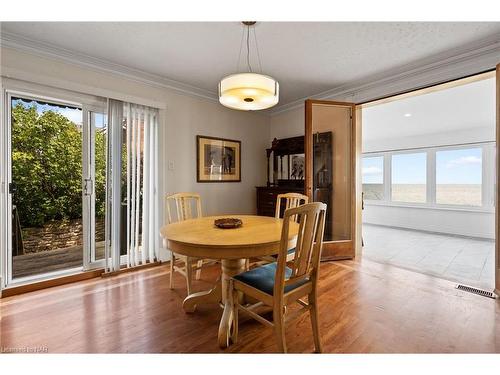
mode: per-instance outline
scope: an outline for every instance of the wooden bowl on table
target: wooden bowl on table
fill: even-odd
[[[241,227],[243,223],[241,219],[235,218],[221,218],[215,220],[214,223],[215,226],[221,229],[232,229]]]

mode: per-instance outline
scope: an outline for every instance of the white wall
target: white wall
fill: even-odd
[[[368,223],[387,226],[422,230],[443,233],[474,237],[494,239],[495,231],[495,227],[494,212],[478,212],[463,210],[401,207],[391,206],[385,206],[365,203],[365,208],[363,212],[363,223]]]
[[[104,73],[63,62],[2,47],[1,54],[1,76],[18,79],[89,94],[125,100],[147,105],[155,105],[161,108],[159,140],[160,152],[160,190],[162,198],[166,193],[185,191],[193,191],[201,193],[204,214],[242,213],[249,214],[256,212],[256,196],[254,187],[266,183],[266,156],[265,149],[269,144],[270,125],[269,116],[264,114],[236,111],[225,108],[216,102],[191,96],[178,94],[165,88],[149,86],[112,73]],[[196,183],[196,135],[206,135],[241,140],[242,162],[241,183]],[[174,170],[168,170],[168,161],[174,161]]]
[[[269,130],[268,118],[262,115],[255,114],[226,109],[218,104],[193,98],[181,96],[176,96],[169,99],[169,106],[166,111],[167,117],[166,121],[167,129],[165,148],[164,160],[173,160],[175,167],[174,171],[168,170],[166,176],[167,185],[164,191],[170,193],[182,191],[195,191],[201,193],[205,214],[243,213],[253,214],[256,212],[256,194],[255,187],[266,183],[266,155],[265,150],[268,146]],[[242,166],[241,177],[242,183],[196,183],[196,145],[195,138],[197,134],[211,136],[218,136],[230,139],[241,140]]]
[[[271,116],[270,121],[270,140],[277,138],[278,139],[304,135],[305,129],[305,111],[303,106],[288,111],[277,114]]]
[[[363,153],[395,150],[417,148],[433,147],[447,145],[457,145],[469,143],[484,142],[495,142],[495,126],[490,127],[483,127],[471,129],[464,129],[451,132],[438,132],[431,134],[426,134],[416,135],[409,137],[394,137],[379,139],[370,139],[363,137],[362,145],[363,149]]]

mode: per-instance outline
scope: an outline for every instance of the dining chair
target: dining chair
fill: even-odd
[[[278,194],[277,198],[275,215],[276,219],[281,217],[281,204],[284,199],[285,201],[285,209],[293,208],[309,203],[309,197],[305,195],[298,193],[285,193],[283,194]],[[296,249],[290,249],[288,252],[287,261],[293,260],[293,254]],[[298,222],[299,218],[298,215],[294,215],[291,219],[295,222]]]
[[[238,319],[239,311],[245,312],[261,323],[274,329],[280,352],[287,352],[285,336],[285,323],[309,310],[314,340],[315,352],[322,352],[322,348],[319,327],[318,304],[318,283],[320,260],[325,223],[326,203],[315,202],[286,210],[284,216],[280,246],[277,262],[267,264],[233,276],[230,280],[230,296],[232,300],[234,322],[231,338],[232,342],[237,344],[238,332]],[[289,241],[289,229],[295,215],[299,216],[299,227],[293,261],[287,267],[287,257]],[[273,318],[272,322],[257,314],[255,310],[263,306],[270,306],[273,311]],[[293,303],[299,303],[302,307],[289,313],[286,307]],[[243,305],[246,295],[258,301],[252,305]],[[307,295],[307,302],[303,299]]]
[[[281,204],[284,199],[285,201],[285,210],[290,208],[294,208],[304,204],[307,204],[309,200],[308,196],[298,193],[286,193],[282,194],[278,194],[277,197],[275,215],[276,219],[281,217]],[[297,217],[292,219],[297,223]]]
[[[285,210],[290,208],[294,208],[304,204],[307,204],[309,200],[308,196],[298,193],[284,193],[277,195],[275,214],[275,218],[281,218],[281,212],[282,202],[284,201]],[[252,266],[265,264],[271,262],[271,263],[276,261],[276,256],[267,256],[263,257],[258,257],[258,261],[252,264]],[[295,249],[293,248],[288,251],[287,261],[292,260]],[[292,219],[295,222],[297,222],[298,218],[296,214]]]
[[[166,205],[167,219],[169,224],[175,222],[202,217],[201,198],[199,194],[195,193],[178,193],[166,196]],[[171,251],[170,272],[170,289],[173,289],[174,276],[174,272],[177,272],[181,274],[186,278],[187,286],[187,295],[191,294],[193,272],[196,271],[195,277],[198,281],[201,277],[201,271],[204,264],[214,263],[210,261],[205,262],[203,259],[194,258],[175,253]],[[172,214],[171,206],[175,206],[175,218]],[[178,266],[179,261],[183,263],[183,266]]]

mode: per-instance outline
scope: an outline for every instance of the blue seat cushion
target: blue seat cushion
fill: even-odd
[[[259,290],[269,295],[273,295],[274,284],[277,264],[276,261],[253,269],[234,276],[235,279]],[[308,280],[302,280],[294,284],[289,285],[285,287],[285,293],[289,292],[308,282]],[[285,267],[285,277],[288,278],[292,275],[292,271],[289,267]]]
[[[288,250],[287,254],[293,254],[295,252],[296,248],[295,247],[293,248],[289,250]],[[278,258],[278,254],[274,254],[273,256],[272,254],[272,257],[277,259]]]

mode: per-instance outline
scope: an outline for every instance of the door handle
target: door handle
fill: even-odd
[[[84,195],[88,196],[92,195],[93,189],[93,180],[91,179],[85,179],[84,181],[84,185],[83,189],[84,191]]]

